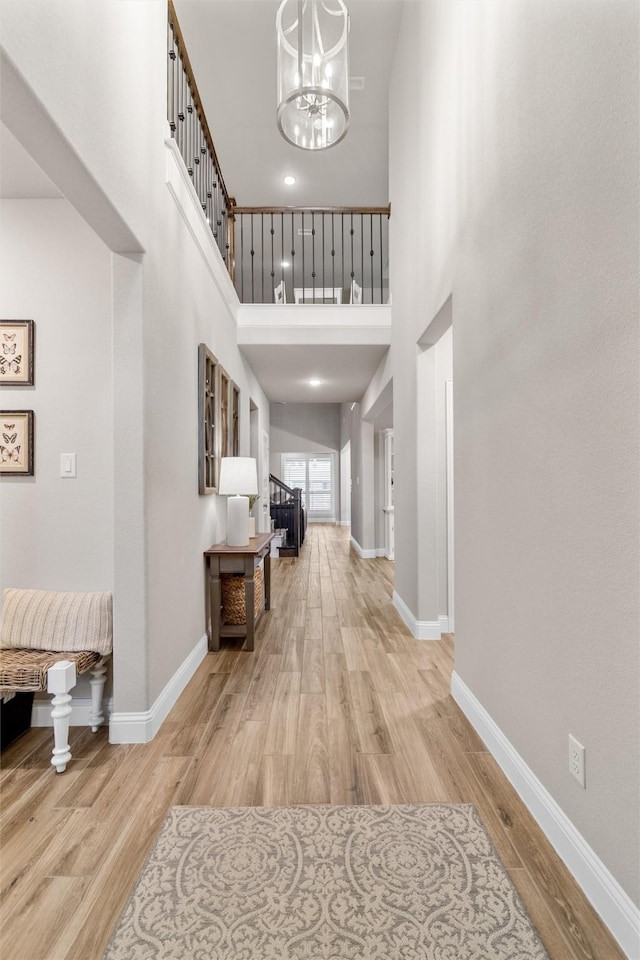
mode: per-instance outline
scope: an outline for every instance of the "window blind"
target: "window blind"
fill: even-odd
[[[318,457],[308,461],[308,504],[310,513],[320,513],[331,514],[333,503],[332,474],[332,457]]]
[[[334,456],[330,454],[326,455],[303,455],[283,454],[283,478],[285,483],[292,488],[299,487],[302,491],[302,502],[309,516],[326,517],[333,517],[335,512],[335,477]]]
[[[302,491],[302,504],[306,507],[307,480],[306,482],[306,460],[304,459],[286,456],[284,462],[284,483],[292,488],[300,488]]]

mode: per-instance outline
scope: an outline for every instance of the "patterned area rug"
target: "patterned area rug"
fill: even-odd
[[[428,804],[395,806],[301,806],[285,808],[248,808],[172,807],[106,953],[106,960],[324,960],[549,960],[547,955],[502,864],[498,858],[473,805]]]

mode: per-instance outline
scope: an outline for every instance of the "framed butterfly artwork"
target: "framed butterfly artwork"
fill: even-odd
[[[34,476],[34,410],[6,410],[0,412],[0,476]]]
[[[34,353],[35,325],[33,320],[0,320],[0,386],[34,386]]]

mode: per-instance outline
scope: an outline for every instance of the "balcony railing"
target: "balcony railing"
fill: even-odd
[[[235,207],[235,249],[236,257],[235,284],[241,302],[258,303],[349,303],[386,303],[388,298],[388,232],[389,208],[305,208]]]
[[[168,33],[168,120],[203,212],[242,303],[352,303],[381,304],[389,301],[388,223],[391,207],[345,208],[238,207],[226,187],[173,3],[169,0]]]

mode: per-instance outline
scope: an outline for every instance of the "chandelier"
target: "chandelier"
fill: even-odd
[[[276,19],[277,45],[278,127],[284,138],[292,144],[304,150],[326,149],[340,142],[346,134],[349,121],[349,76],[348,53],[349,15],[343,0],[282,0]]]

